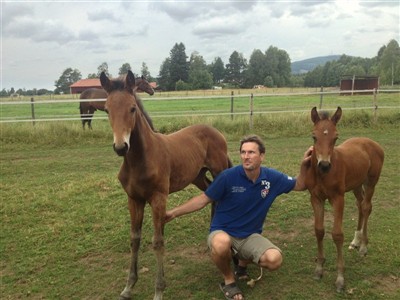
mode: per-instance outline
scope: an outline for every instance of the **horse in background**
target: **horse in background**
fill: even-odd
[[[335,143],[339,137],[336,126],[343,112],[339,106],[331,119],[327,113],[318,114],[316,107],[311,110],[311,119],[314,124],[312,135],[314,142],[314,148],[311,159],[311,164],[306,177],[306,186],[310,193],[314,216],[315,235],[317,240],[318,252],[316,263],[315,275],[316,279],[321,279],[323,275],[323,268],[325,261],[323,245],[323,239],[325,234],[324,223],[324,208],[325,200],[328,199],[333,208],[334,219],[332,233],[332,238],[336,246],[337,254],[337,271],[336,288],[339,293],[344,289],[344,271],[343,246],[344,238],[342,226],[344,205],[344,192],[353,191],[358,209],[358,223],[354,238],[349,247],[351,249],[358,248],[361,256],[365,256],[367,252],[368,237],[367,232],[368,219],[372,210],[372,198],[375,188],[380,176],[384,160],[384,152],[381,146],[373,140],[361,137],[351,138],[335,148]]]
[[[161,300],[166,286],[164,275],[163,259],[164,255],[164,231],[166,207],[166,202],[169,194],[181,190],[192,183],[204,191],[211,182],[206,175],[209,170],[213,178],[222,171],[232,165],[228,155],[227,143],[223,135],[213,127],[205,125],[195,125],[184,128],[174,133],[167,135],[155,132],[151,129],[144,115],[135,93],[135,79],[133,73],[129,71],[125,79],[110,80],[103,71],[100,77],[102,86],[108,93],[105,105],[114,137],[113,147],[116,154],[124,158],[118,177],[121,184],[128,197],[128,205],[131,221],[130,233],[131,243],[131,260],[130,269],[126,285],[120,295],[120,299],[131,299],[133,288],[138,279],[138,256],[141,239],[145,205],[148,203],[151,207],[154,231],[152,243],[156,258],[157,265],[154,300]]]
[[[80,107],[79,105],[83,129],[85,129],[85,123],[87,123],[89,129],[93,129],[91,124],[94,113],[96,110],[104,111],[105,100],[107,97],[107,93],[104,89],[94,88],[89,88],[82,92],[79,99],[104,99],[104,101],[92,101],[88,102],[84,101],[80,102]],[[150,83],[145,79],[144,75],[135,79],[135,91],[140,93],[143,92],[152,95],[155,93]],[[151,120],[146,111],[146,117],[150,123],[153,130],[153,125]],[[143,111],[144,111],[142,102],[139,100],[141,106]]]

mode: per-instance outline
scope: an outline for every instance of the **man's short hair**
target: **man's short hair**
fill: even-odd
[[[242,146],[244,143],[253,142],[257,144],[259,149],[259,152],[262,154],[266,153],[265,152],[265,146],[262,140],[259,136],[255,135],[251,135],[244,137],[240,142],[240,148],[239,150],[241,151]]]

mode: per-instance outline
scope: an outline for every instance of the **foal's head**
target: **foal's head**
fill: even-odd
[[[139,92],[144,92],[150,95],[152,95],[154,94],[154,90],[150,84],[145,78],[142,74],[142,76],[138,78],[136,78],[136,90]]]
[[[314,142],[314,150],[313,152],[316,157],[319,170],[325,173],[329,172],[331,165],[331,157],[336,142],[338,138],[338,133],[336,129],[336,124],[340,119],[342,114],[342,110],[339,106],[334,114],[330,119],[328,113],[322,112],[320,116],[318,113],[316,107],[314,107],[311,112],[311,118],[314,124],[312,135]]]
[[[125,155],[128,151],[130,146],[130,138],[131,132],[135,126],[135,122],[136,120],[135,115],[138,109],[138,106],[135,93],[135,79],[134,74],[129,70],[125,78],[110,80],[103,71],[100,77],[101,85],[108,95],[105,105],[105,111],[108,115],[109,120],[114,134],[114,142],[113,146],[116,153],[121,156]]]

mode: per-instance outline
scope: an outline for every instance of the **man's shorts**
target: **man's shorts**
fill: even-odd
[[[265,237],[257,233],[255,233],[246,238],[237,238],[230,235],[232,247],[233,255],[237,258],[243,260],[249,260],[257,264],[262,256],[266,250],[271,249],[276,249],[281,252],[283,252],[269,240]],[[211,249],[211,240],[216,234],[225,231],[219,230],[215,230],[209,234],[207,242],[209,248]]]

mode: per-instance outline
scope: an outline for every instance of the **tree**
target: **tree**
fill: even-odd
[[[251,55],[249,62],[248,69],[246,75],[246,86],[248,87],[252,87],[255,85],[261,85],[265,84],[265,79],[267,75],[266,61],[266,57],[261,50],[257,49],[255,49]]]
[[[215,61],[208,66],[209,71],[212,75],[213,81],[215,84],[218,84],[224,79],[225,75],[225,69],[224,64],[221,58],[219,57],[217,57],[213,60]]]
[[[149,72],[148,67],[146,63],[144,62],[142,62],[141,73],[141,75],[145,77],[147,80],[148,81],[153,81],[155,80],[151,77],[150,70]]]
[[[273,85],[280,87],[290,84],[291,64],[290,58],[286,51],[276,48],[278,47],[270,46],[265,53],[266,59],[265,67],[267,72],[266,76],[271,76],[273,80]]]
[[[229,59],[229,63],[226,66],[226,81],[236,86],[241,86],[244,82],[245,71],[247,66],[246,60],[244,59],[243,54],[239,53],[235,50],[231,55]]]
[[[87,75],[87,79],[92,79],[99,78],[99,76],[95,73],[91,73]]]
[[[399,45],[397,41],[393,39],[388,43],[386,47],[383,51],[381,57],[379,68],[379,74],[381,79],[381,83],[384,84],[392,85],[400,82],[400,49]]]
[[[198,52],[193,52],[190,59],[189,72],[189,77],[188,81],[191,85],[191,89],[208,89],[212,87],[213,82],[211,73],[207,69],[206,63],[204,59]]]
[[[183,43],[176,43],[170,52],[170,71],[169,69],[171,84],[170,82],[170,86],[175,86],[175,84],[178,80],[182,80],[186,82],[188,81],[189,73],[189,64],[187,61],[187,56],[185,51],[185,47]]]
[[[174,89],[173,85],[171,88],[171,81],[170,68],[171,62],[170,58],[166,58],[163,62],[160,68],[158,79],[158,83],[160,88],[164,90],[172,90]]]
[[[119,69],[119,73],[117,74],[122,75],[123,75],[127,74],[129,70],[132,70],[130,64],[128,63],[124,63]]]
[[[108,77],[112,77],[108,70],[108,64],[105,62],[102,63],[102,64],[98,66],[97,78],[98,76],[98,79],[103,71],[104,71],[107,76]]]
[[[82,78],[80,71],[76,69],[68,68],[66,69],[65,69],[60,77],[55,83],[56,88],[55,92],[58,93],[70,94],[70,86],[71,85],[76,82]]]

